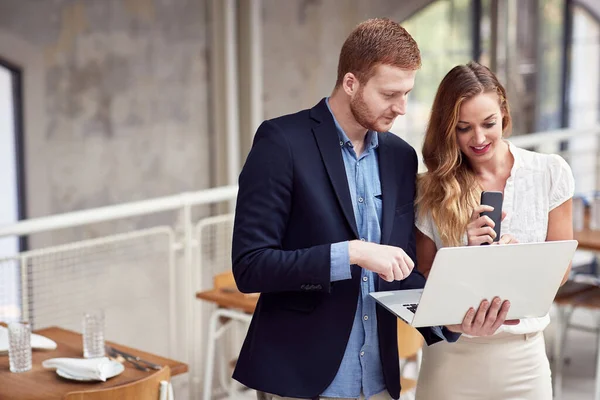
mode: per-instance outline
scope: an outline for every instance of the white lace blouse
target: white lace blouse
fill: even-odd
[[[514,158],[514,164],[504,190],[503,209],[507,214],[501,225],[501,235],[508,233],[512,235],[521,243],[532,242],[542,242],[546,240],[549,212],[574,196],[574,179],[570,167],[563,158],[557,155],[540,154],[519,148],[507,141],[511,152]],[[522,320],[518,325],[508,326],[504,325],[495,333],[504,332],[519,334],[531,333],[543,330],[550,322],[549,315],[539,318],[531,318]],[[443,246],[438,232],[430,214],[416,220],[416,226],[424,234],[435,242],[437,250]],[[466,231],[462,242],[467,245]]]

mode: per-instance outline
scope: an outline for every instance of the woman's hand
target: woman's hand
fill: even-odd
[[[487,243],[491,244],[496,236],[494,229],[493,229],[495,225],[491,218],[487,216],[481,216],[481,212],[488,212],[493,211],[493,207],[486,205],[480,205],[474,208],[469,224],[467,226],[467,230],[468,246],[475,246],[480,245],[483,243]]]
[[[466,334],[473,336],[486,336],[493,335],[501,325],[515,325],[519,323],[519,320],[505,320],[510,307],[509,301],[503,301],[496,296],[491,303],[486,300],[482,301],[477,311],[471,307],[467,312],[461,325],[452,325],[446,326],[449,330]]]
[[[519,243],[517,239],[510,234],[506,234],[502,235],[498,243],[499,244],[512,244]]]

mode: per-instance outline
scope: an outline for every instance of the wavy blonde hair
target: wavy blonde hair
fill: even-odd
[[[479,94],[493,92],[498,94],[502,117],[503,134],[509,132],[511,127],[510,111],[505,90],[496,77],[488,68],[475,62],[471,62],[466,65],[456,66],[446,75],[440,84],[434,101],[422,151],[424,161],[428,171],[419,177],[417,200],[419,217],[425,217],[429,212],[437,228],[442,242],[444,246],[463,246],[462,239],[474,207],[479,204],[480,195],[482,190],[467,159],[462,153],[457,142],[457,126],[461,104]]]

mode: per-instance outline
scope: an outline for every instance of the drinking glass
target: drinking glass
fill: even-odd
[[[30,323],[23,321],[20,322],[12,322],[8,324],[9,350],[9,368],[11,372],[18,373],[28,371],[32,369],[31,329]]]
[[[103,357],[105,354],[104,331],[104,325],[105,319],[103,310],[93,310],[85,313],[83,317],[83,340],[84,358],[92,358]]]

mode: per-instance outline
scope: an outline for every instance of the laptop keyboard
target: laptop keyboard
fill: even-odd
[[[412,312],[415,313],[417,309],[418,305],[418,303],[414,303],[410,304],[403,304],[403,306]]]

